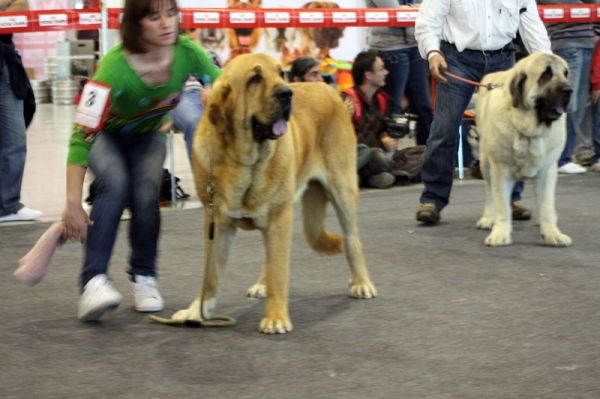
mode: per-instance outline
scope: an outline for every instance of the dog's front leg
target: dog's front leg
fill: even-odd
[[[485,204],[484,211],[482,217],[478,221],[476,225],[478,229],[486,230],[490,230],[492,228],[495,216],[495,209],[494,198],[492,194],[490,165],[487,159],[482,153],[480,160],[480,165],[482,173],[483,173],[485,190]],[[484,143],[482,143],[482,149],[486,149],[483,146]],[[483,154],[486,151],[482,151]]]
[[[554,163],[544,170],[541,170],[533,182],[539,212],[538,223],[540,226],[540,231],[545,244],[549,246],[566,247],[572,245],[572,240],[569,236],[562,233],[557,226],[557,216],[555,208],[555,191],[557,176],[557,165]]]
[[[495,212],[494,220],[491,232],[485,240],[485,245],[490,246],[506,246],[512,244],[511,234],[512,230],[510,200],[512,190],[515,183],[514,179],[510,175],[510,170],[490,162],[491,170],[491,190],[492,200],[494,204]]]
[[[216,220],[214,228],[214,238],[211,240],[209,236],[210,230],[210,215],[205,211],[205,261],[203,266],[209,268],[207,275],[206,285],[202,282],[199,294],[192,302],[187,309],[180,310],[173,314],[172,319],[177,320],[196,320],[201,321],[200,306],[204,288],[204,294],[203,313],[206,318],[210,317],[213,313],[216,307],[216,298],[219,288],[219,277],[226,263],[231,245],[236,231],[235,227],[229,223],[223,223],[223,221]]]
[[[288,312],[288,289],[289,269],[293,224],[293,205],[291,202],[282,205],[271,211],[269,223],[262,231],[265,248],[265,259],[263,270],[267,288],[265,316],[259,325],[259,331],[270,334],[278,333],[283,334],[293,329]]]

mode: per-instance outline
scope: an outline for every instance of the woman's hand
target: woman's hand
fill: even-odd
[[[69,239],[79,240],[81,243],[85,243],[87,238],[87,226],[94,225],[82,206],[82,187],[87,168],[80,165],[72,164],[67,166],[67,199],[62,218],[64,229],[62,238],[63,242]]]
[[[92,226],[94,221],[91,221],[87,213],[83,208],[82,203],[73,203],[67,202],[62,215],[62,221],[64,226],[63,237],[63,241],[70,239],[79,240],[83,245],[86,241],[87,237],[87,226]]]

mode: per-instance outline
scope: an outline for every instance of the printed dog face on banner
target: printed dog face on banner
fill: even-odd
[[[259,28],[237,28],[235,29],[228,29],[228,38],[230,51],[228,60],[232,59],[238,55],[252,53],[258,45],[261,37],[263,33],[263,29]],[[262,4],[262,0],[250,0],[246,1],[238,0],[228,0],[227,7],[231,9],[250,9],[261,8]]]

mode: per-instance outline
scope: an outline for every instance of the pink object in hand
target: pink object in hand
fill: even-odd
[[[64,229],[62,222],[54,222],[51,226],[40,238],[29,252],[20,260],[18,269],[13,273],[19,280],[28,285],[34,286],[41,281],[45,274],[49,266],[52,257],[57,247],[63,244],[62,236]]]

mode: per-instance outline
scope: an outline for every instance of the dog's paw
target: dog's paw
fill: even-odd
[[[174,320],[191,320],[202,321],[200,313],[200,300],[195,299],[190,305],[187,309],[179,310],[173,314],[171,318]],[[213,299],[207,300],[204,301],[204,307],[203,312],[205,317],[210,317],[213,313],[216,306],[216,301],[213,297]]]
[[[377,291],[374,285],[370,282],[362,284],[354,284],[353,285],[351,281],[349,284],[350,296],[354,298],[368,299],[373,298],[377,296]]]
[[[259,331],[266,334],[284,334],[293,330],[293,326],[289,318],[281,318],[275,319],[266,317],[262,319],[259,327]]]
[[[476,224],[477,229],[484,230],[489,230],[492,228],[493,224],[493,219],[491,218],[485,217],[481,217]]]
[[[556,233],[558,234],[544,235],[542,236],[544,241],[545,245],[549,246],[560,247],[567,247],[571,245],[572,243],[572,239],[567,235],[560,233]]]
[[[250,287],[247,291],[247,296],[250,298],[256,298],[258,299],[267,297],[266,296],[266,285],[257,283]]]
[[[510,234],[506,232],[492,232],[485,240],[485,245],[494,247],[505,246],[512,244],[512,240]]]

